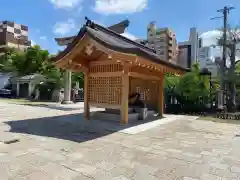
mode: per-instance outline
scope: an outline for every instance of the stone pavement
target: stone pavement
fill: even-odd
[[[171,117],[162,120],[169,122],[165,123],[154,122],[145,126],[141,125],[137,125],[121,126],[112,122],[84,121],[80,114],[83,110],[82,108],[65,111],[49,107],[38,107],[0,103],[0,140],[5,136],[13,136],[18,137],[20,141],[15,143],[9,144],[0,143],[0,180],[7,180],[109,180],[158,180],[235,180],[240,179],[240,138],[235,135],[240,135],[240,126],[231,124],[225,124],[203,121],[196,121],[196,117],[184,116],[176,116],[175,120],[167,120]],[[144,128],[144,131],[135,130]],[[108,125],[111,128],[103,128]]]

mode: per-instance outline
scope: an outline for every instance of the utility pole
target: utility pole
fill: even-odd
[[[223,13],[223,25],[224,23],[223,32],[223,57],[224,69],[226,66],[226,62],[227,54],[226,49],[227,51],[227,27],[228,15],[231,9],[232,10],[235,8],[233,7],[228,7],[226,6],[222,9],[216,11],[219,12]]]
[[[221,90],[223,90],[222,94],[223,92],[224,93],[226,89],[225,78],[226,72],[226,68],[227,50],[227,29],[228,15],[230,11],[234,9],[234,7],[228,7],[226,6],[222,9],[217,10],[217,12],[223,13],[223,16],[219,17],[210,18],[212,19],[210,20],[216,19],[223,18],[223,35],[222,39],[223,41],[221,42],[223,47],[222,58],[222,62],[220,64],[220,80]],[[225,101],[226,97],[223,93],[222,95],[222,99],[221,97],[223,104]]]

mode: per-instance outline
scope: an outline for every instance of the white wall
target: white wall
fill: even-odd
[[[4,88],[4,87],[8,84],[10,76],[6,74],[1,74],[0,72],[0,89]]]

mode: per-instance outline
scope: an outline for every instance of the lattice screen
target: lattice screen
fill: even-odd
[[[107,104],[120,105],[121,103],[121,89],[122,81],[121,77],[116,76],[114,77],[89,77],[89,95],[88,93],[90,103]]]
[[[140,97],[147,105],[156,106],[158,102],[158,83],[157,81],[145,80],[138,78],[130,77],[130,94],[135,93],[140,93]]]
[[[90,68],[90,73],[106,72],[113,72],[122,71],[123,69],[121,64],[108,64],[104,65],[95,65],[91,67]]]

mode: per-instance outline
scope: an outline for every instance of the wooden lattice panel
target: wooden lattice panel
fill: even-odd
[[[158,81],[145,80],[138,78],[131,77],[130,80],[130,94],[135,93],[139,93],[141,96],[141,100],[142,100],[148,105],[156,107],[158,102],[158,97],[157,99],[158,93]]]
[[[102,65],[98,64],[100,65],[95,65],[91,66],[89,70],[91,74],[92,73],[96,73],[109,72],[115,72],[122,71],[123,69],[121,64],[108,64]]]
[[[120,105],[121,103],[121,90],[122,80],[120,76],[114,76],[112,77],[89,77],[89,92],[88,94],[90,103],[114,105]]]

